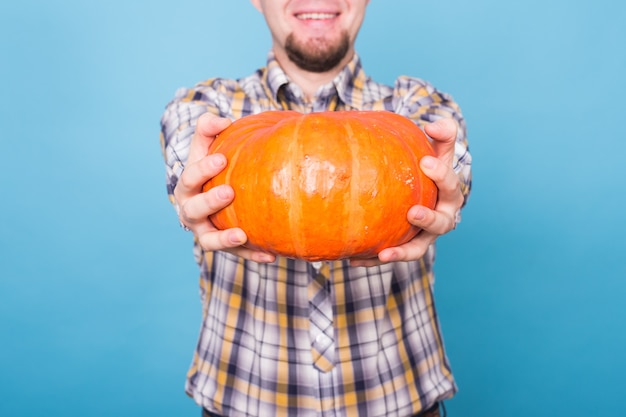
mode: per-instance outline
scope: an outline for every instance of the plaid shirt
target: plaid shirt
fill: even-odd
[[[404,417],[417,413],[455,394],[456,387],[445,352],[433,299],[434,246],[418,261],[393,263],[375,267],[349,267],[347,261],[312,263],[279,257],[273,264],[254,263],[224,252],[204,252],[196,242],[194,252],[200,268],[200,291],[203,308],[203,320],[198,344],[187,378],[186,391],[200,406],[224,416],[393,416]],[[233,119],[271,109],[290,109],[305,112],[332,110],[387,110],[406,116],[420,125],[445,117],[454,118],[460,125],[456,146],[454,168],[460,179],[464,196],[468,197],[471,181],[471,160],[466,141],[464,120],[456,103],[448,96],[422,80],[409,77],[398,77],[393,88],[375,82],[366,76],[357,55],[331,83],[320,88],[314,101],[306,101],[297,85],[292,84],[270,52],[267,66],[244,78],[237,80],[213,78],[188,89],[179,89],[163,115],[161,140],[166,166],[168,195],[174,205],[173,190],[184,167],[197,118],[206,111]],[[310,284],[322,276],[331,302],[333,339],[329,341],[335,363],[324,369],[314,366],[309,330],[311,308],[316,308]]]

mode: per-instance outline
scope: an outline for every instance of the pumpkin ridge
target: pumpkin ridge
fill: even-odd
[[[235,152],[230,157],[228,161],[228,166],[225,171],[224,176],[224,184],[233,184],[231,179],[235,172],[240,155],[249,139],[247,136],[238,141],[240,145],[235,147]],[[232,227],[240,227],[240,219],[235,208],[237,196],[236,192],[232,203],[222,209],[223,215],[226,219],[226,222]]]
[[[405,145],[411,153],[415,166],[415,171],[416,175],[413,182],[413,195],[417,204],[428,206],[433,206],[432,195],[425,194],[424,191],[428,182],[432,182],[423,172],[420,166],[421,156],[419,155],[433,154],[433,151],[427,137],[420,127],[414,124],[408,125],[407,123],[406,128],[407,135],[411,138],[405,142]],[[421,143],[415,139],[418,133],[422,134],[427,138],[425,143]],[[409,131],[409,127],[412,128],[414,127],[420,131],[415,134]]]
[[[354,137],[354,130],[351,123],[344,123],[344,140],[351,157],[352,163],[349,167],[351,171],[348,175],[350,182],[350,187],[349,198],[343,197],[343,211],[342,218],[347,219],[347,224],[342,225],[342,238],[343,246],[341,250],[342,253],[350,253],[354,251],[354,243],[352,240],[355,236],[359,236],[359,230],[355,229],[364,223],[363,218],[366,216],[359,204],[358,217],[355,208],[349,204],[344,204],[350,201],[360,201],[361,190],[360,187],[360,178],[354,178],[361,176],[361,161],[360,144],[361,138]]]
[[[297,187],[293,187],[289,187],[289,196],[288,219],[287,217],[289,236],[289,245],[293,247],[294,253],[298,256],[307,252],[308,241],[307,240],[307,231],[300,227],[300,222],[303,217],[304,209],[304,205],[302,199],[296,198],[292,198],[293,190],[295,188],[297,193],[301,193],[300,186],[300,175],[298,168],[298,164],[303,155],[301,142],[299,139],[299,133],[307,115],[301,115],[295,118],[294,122],[293,131],[289,139],[288,150],[288,155],[295,155],[295,157],[288,159],[290,178],[296,178]],[[297,232],[298,236],[295,236]]]
[[[292,189],[284,182],[290,179],[290,168],[280,156],[285,146],[289,149],[290,142],[287,142],[282,134],[281,128],[289,124],[290,118],[278,118],[262,127],[251,133],[251,140],[255,146],[248,148],[252,158],[261,155],[260,160],[264,165],[249,167],[262,173],[254,175],[256,181],[254,185],[259,186],[261,190],[266,192],[262,202],[257,196],[251,204],[263,217],[255,219],[253,226],[255,227],[256,246],[270,248],[276,253],[288,252],[292,250],[290,239],[292,224],[289,220],[288,211],[283,219],[280,215],[281,210],[276,206],[275,202],[291,202],[293,193]],[[268,226],[276,226],[275,221],[286,221],[287,225],[282,224],[278,225],[286,232],[277,234],[275,229],[267,230]],[[260,133],[267,137],[264,141],[257,138]]]
[[[396,139],[397,145],[403,149],[410,159],[412,176],[410,183],[405,183],[410,190],[407,212],[405,218],[409,208],[416,204],[421,204],[419,197],[422,188],[421,171],[419,164],[419,159],[416,154],[416,150],[413,143],[408,141],[413,139],[414,133],[401,127],[396,130],[398,137],[408,138],[407,139],[401,140]],[[409,223],[407,218],[407,228],[403,236],[398,236],[405,242],[410,240],[417,234],[418,230],[417,228]]]

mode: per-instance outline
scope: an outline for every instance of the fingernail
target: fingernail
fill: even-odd
[[[416,209],[414,213],[414,219],[420,221],[424,219],[426,215],[426,211],[422,208],[420,207]]]
[[[244,241],[238,233],[231,233],[229,236],[229,242],[235,244],[239,245],[243,243],[244,243]]]
[[[217,196],[222,200],[227,200],[231,198],[231,193],[229,188],[225,186],[220,186],[218,187],[217,188]]]
[[[224,166],[226,162],[226,161],[225,157],[221,154],[213,154],[211,158],[211,162],[212,166],[216,168],[220,168]]]
[[[258,262],[272,262],[274,261],[274,257],[272,255],[266,254],[260,254],[259,257]]]
[[[435,158],[428,156],[426,156],[422,158],[421,163],[423,167],[431,169],[432,168],[435,166]]]
[[[391,251],[391,253],[389,253],[387,260],[387,262],[393,262],[397,260],[398,259],[398,255],[395,251]]]

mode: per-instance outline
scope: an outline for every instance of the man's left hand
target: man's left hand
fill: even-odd
[[[383,249],[376,258],[368,259],[351,259],[351,266],[373,266],[391,262],[417,260],[425,254],[428,248],[438,237],[451,231],[456,227],[457,217],[464,200],[458,177],[453,170],[453,161],[455,144],[458,128],[457,123],[451,119],[441,119],[425,126],[424,131],[431,138],[436,157],[426,156],[421,159],[420,166],[424,173],[435,182],[438,189],[438,200],[433,210],[423,206],[417,205],[410,208],[407,216],[408,221],[422,230],[410,241],[400,246]]]

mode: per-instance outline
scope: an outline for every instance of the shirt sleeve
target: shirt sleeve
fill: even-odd
[[[425,80],[404,76],[397,79],[394,88],[394,112],[407,117],[422,127],[427,124],[443,118],[453,118],[459,125],[455,146],[455,153],[453,163],[453,169],[460,179],[461,187],[464,198],[464,204],[466,203],[470,193],[472,180],[471,167],[472,158],[469,149],[466,133],[466,125],[465,120],[458,105],[450,95],[439,91]]]

